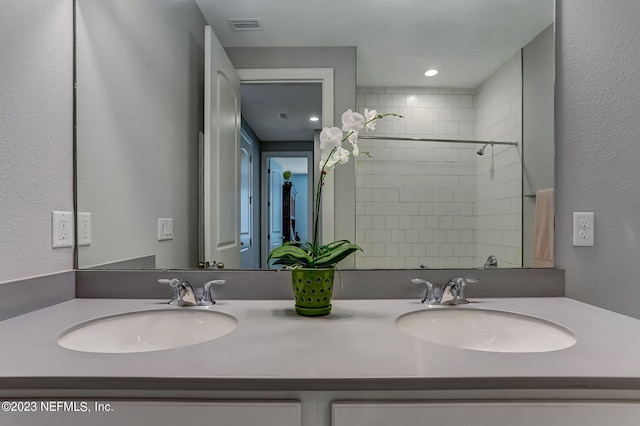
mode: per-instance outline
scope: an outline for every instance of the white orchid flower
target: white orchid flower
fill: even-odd
[[[332,157],[332,159],[334,159],[336,163],[344,164],[348,163],[350,155],[351,155],[349,151],[341,147],[337,147]]]
[[[342,130],[347,132],[354,131],[356,132],[364,128],[365,119],[360,113],[354,112],[350,109],[343,113],[342,118],[342,124],[343,122]]]
[[[352,145],[357,143],[358,133],[358,131],[353,131],[349,134],[348,139],[348,140]]]
[[[330,161],[327,161],[329,156],[328,153],[324,152],[323,151],[319,164],[319,170],[322,172],[325,167],[328,168],[329,168],[334,164],[330,164]]]
[[[354,143],[353,144],[353,149],[352,154],[354,157],[358,157],[359,155],[359,147],[357,143],[358,142]]]
[[[365,107],[364,113],[365,121],[369,123],[366,124],[366,130],[375,130],[375,128],[376,120],[372,120],[379,114],[376,110],[372,110],[370,111],[366,108]]]
[[[330,157],[327,152],[322,153],[321,158],[319,165],[320,171],[327,171],[333,167],[338,164],[344,164],[348,163],[351,153],[347,150],[339,146],[340,147],[336,147]]]
[[[335,147],[340,145],[343,138],[343,132],[339,128],[335,127],[330,128],[326,127],[322,129],[320,135],[320,139],[321,143],[320,146],[321,150],[331,150]]]

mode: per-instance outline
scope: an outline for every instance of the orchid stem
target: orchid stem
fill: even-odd
[[[319,221],[321,201],[322,188],[324,184],[325,178],[330,170],[338,163],[336,162],[327,168],[327,165],[338,147],[350,137],[355,131],[351,131],[341,140],[340,145],[333,147],[326,159],[322,165],[315,196],[314,221],[314,228],[312,245],[311,250],[314,258],[318,256],[320,252],[319,235]],[[387,113],[383,114],[377,114],[371,119],[365,122],[365,129],[367,124],[380,119],[386,116],[394,116],[403,118],[402,116],[394,113]]]

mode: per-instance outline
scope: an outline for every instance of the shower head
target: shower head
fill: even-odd
[[[477,151],[477,154],[481,156],[484,155],[485,148],[490,144],[487,144],[489,143],[485,144],[482,148]]]

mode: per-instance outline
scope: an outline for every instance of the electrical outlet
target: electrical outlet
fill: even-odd
[[[73,247],[73,217],[71,212],[56,211],[52,211],[52,248]]]
[[[85,212],[80,212],[77,214],[78,236],[78,246],[89,246],[91,243],[91,213]]]
[[[173,240],[173,218],[158,218],[158,241],[167,240]]]
[[[573,212],[573,246],[594,246],[594,212]]]

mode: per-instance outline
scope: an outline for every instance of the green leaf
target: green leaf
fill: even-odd
[[[337,240],[322,247],[324,248],[333,249],[337,247],[341,246],[345,244],[351,244],[350,241],[346,240]]]
[[[313,267],[317,268],[333,266],[351,254],[358,250],[363,251],[358,245],[352,244],[347,240],[339,240],[322,246],[318,246],[312,243],[288,242],[272,250],[266,261],[274,260],[273,264],[282,265],[290,267]],[[316,257],[313,253],[317,253]]]
[[[289,266],[309,266],[313,260],[308,251],[304,249],[300,243],[296,242],[289,242],[272,250],[267,259],[267,263],[275,258],[274,264]]]
[[[326,252],[314,260],[314,267],[328,267],[333,266],[353,253],[358,250],[362,251],[361,247],[357,245],[353,244],[347,242],[340,244]]]

